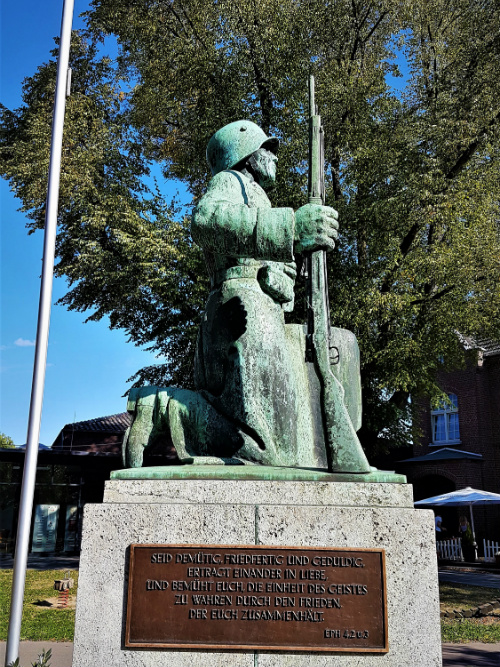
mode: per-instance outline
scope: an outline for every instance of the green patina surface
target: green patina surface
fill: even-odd
[[[381,483],[406,483],[406,477],[386,471],[374,470],[366,474],[344,473],[332,473],[322,470],[314,470],[295,468],[249,465],[220,464],[214,465],[157,466],[120,470],[111,472],[111,479],[143,480],[160,479],[202,479],[292,481],[345,482]]]
[[[336,211],[313,201],[294,212],[291,208],[273,208],[264,189],[275,181],[277,142],[250,121],[237,121],[219,130],[209,142],[207,156],[214,177],[193,212],[191,230],[194,241],[203,248],[212,286],[198,335],[194,369],[196,391],[172,387],[147,387],[131,390],[127,408],[135,417],[123,443],[124,467],[138,469],[144,464],[144,452],[160,443],[171,450],[185,466],[116,472],[113,478],[165,478],[190,476],[259,479],[325,479],[325,471],[355,474],[341,480],[386,481],[388,473],[372,472],[355,432],[361,427],[361,394],[358,345],[352,332],[330,327],[328,306],[316,320],[314,358],[306,351],[306,332],[303,326],[285,324],[284,313],[293,309],[296,273],[295,252],[306,252],[318,255],[334,247],[338,227]],[[223,459],[258,464],[253,466],[193,466],[202,457],[213,464]],[[323,302],[312,295],[312,311]],[[337,353],[331,362],[331,349]]]

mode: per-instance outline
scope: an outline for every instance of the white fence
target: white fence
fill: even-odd
[[[492,540],[487,540],[483,539],[484,557],[485,562],[495,562],[495,554],[500,551],[500,543],[491,541]]]
[[[442,540],[436,542],[437,554],[439,559],[454,560],[464,560],[462,552],[461,542],[461,538],[452,538],[454,539]]]

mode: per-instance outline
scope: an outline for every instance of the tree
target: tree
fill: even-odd
[[[363,444],[373,452],[409,438],[409,395],[439,392],[434,381],[441,358],[445,367],[460,363],[461,351],[456,332],[500,336],[498,197],[499,108],[499,11],[487,0],[374,0],[335,1],[245,0],[208,3],[201,0],[152,0],[140,2],[94,0],[85,37],[75,35],[72,62],[76,86],[69,101],[65,136],[57,271],[68,277],[70,289],[62,302],[76,311],[96,308],[90,318],[110,317],[111,326],[124,328],[135,343],[149,344],[166,357],[165,365],[142,370],[137,380],[189,384],[189,359],[207,288],[199,250],[190,242],[187,220],[155,190],[143,185],[150,161],[160,161],[166,178],[178,178],[187,183],[196,201],[210,176],[204,158],[206,143],[215,130],[236,118],[250,118],[281,139],[279,170],[273,204],[299,206],[305,202],[307,135],[305,117],[307,76],[311,70],[317,77],[317,98],[326,133],[327,202],[340,210],[341,219],[339,251],[329,256],[333,323],[355,330],[361,347],[365,421],[361,434]],[[48,159],[48,121],[56,69],[49,63],[25,83],[25,105],[15,112],[4,110],[0,149],[3,176],[10,180],[37,228],[43,224],[44,172]],[[402,96],[386,84],[387,73],[397,74],[395,49],[406,58],[412,73]],[[112,34],[118,39],[119,53],[116,63],[98,55],[97,43]],[[304,312],[298,306],[292,317],[302,321]]]
[[[188,220],[177,215],[176,203],[167,203],[158,190],[147,187],[142,179],[149,174],[149,164],[140,150],[124,99],[109,58],[98,57],[96,48],[75,34],[72,44],[70,64],[74,72],[71,96],[67,102],[62,161],[56,274],[67,277],[70,289],[60,301],[71,309],[81,311],[95,310],[87,319],[96,320],[109,315],[111,328],[123,328],[135,343],[141,345],[155,343],[155,351],[167,358],[165,369],[160,366],[142,369],[138,381],[162,381],[167,371],[171,382],[183,382],[189,374],[186,370],[196,335],[196,326],[207,286],[200,250],[190,242]],[[54,61],[40,68],[24,85],[24,106],[15,113],[3,108],[0,147],[3,174],[9,179],[31,221],[29,225],[30,233],[44,226],[46,184],[50,145],[50,123],[56,72]]]
[[[441,360],[445,369],[464,360],[457,332],[486,332],[488,336],[499,337],[499,287],[498,166],[499,110],[493,99],[500,91],[491,67],[500,57],[498,33],[500,14],[490,3],[440,2],[414,4],[407,24],[411,29],[404,46],[412,74],[400,109],[385,108],[382,122],[377,122],[347,160],[345,172],[348,199],[343,210],[346,235],[337,264],[346,279],[337,312],[346,312],[345,322],[352,320],[362,342],[365,406],[369,407],[362,437],[369,438],[375,433],[397,440],[398,421],[393,418],[407,402],[410,393],[437,395],[435,376]],[[390,423],[396,428],[384,430]]]
[[[0,448],[6,449],[10,449],[15,448],[15,445],[13,439],[5,434],[1,432],[0,433]]]

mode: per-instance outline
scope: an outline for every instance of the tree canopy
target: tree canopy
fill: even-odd
[[[361,347],[364,406],[363,445],[376,452],[389,443],[408,441],[409,394],[437,394],[436,371],[458,364],[462,356],[458,334],[500,336],[499,239],[500,11],[491,0],[225,0],[216,3],[203,0],[94,0],[87,15],[87,31],[74,35],[71,61],[74,85],[67,107],[60,201],[57,272],[68,278],[69,290],[62,300],[71,310],[92,311],[91,320],[109,316],[111,326],[124,328],[133,342],[150,345],[167,359],[163,365],[140,370],[136,381],[190,385],[191,352],[208,287],[200,251],[190,240],[188,219],[147,180],[150,163],[159,162],[166,178],[185,181],[196,202],[210,178],[204,154],[209,137],[226,123],[242,118],[252,119],[281,140],[277,184],[271,196],[274,205],[301,206],[305,201],[307,145],[306,98],[308,73],[314,73],[326,137],[327,203],[340,211],[339,249],[329,256],[332,322],[355,331]],[[9,180],[31,219],[30,230],[43,227],[55,63],[49,61],[24,83],[24,105],[15,111],[3,108],[0,140],[1,174]],[[117,39],[118,55],[113,60],[101,55],[111,37]],[[392,88],[400,63],[409,68],[400,90]],[[304,316],[299,304],[291,317],[300,322]]]
[[[15,445],[13,439],[9,436],[1,432],[0,433],[0,448],[9,449],[15,448]]]

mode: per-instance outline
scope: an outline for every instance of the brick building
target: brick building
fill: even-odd
[[[110,472],[122,467],[121,450],[124,434],[131,421],[131,416],[126,412],[114,415],[65,425],[56,438],[51,448],[41,448],[38,455],[33,514],[30,541],[30,550],[44,553],[79,552],[80,528],[83,505],[87,503],[102,503],[105,481],[109,479]],[[25,452],[25,447],[9,449],[0,449],[0,553],[12,553],[14,549]]]
[[[417,500],[469,486],[478,489],[500,493],[500,344],[491,341],[463,339],[466,358],[465,368],[440,374],[438,383],[449,398],[433,409],[429,400],[419,402],[416,410],[423,434],[419,442],[413,444],[413,457],[398,462],[397,470],[407,475],[408,481],[414,485],[414,496]],[[500,541],[500,508],[494,507],[474,507],[477,541],[481,546],[483,538]],[[468,508],[439,509],[449,535],[457,534],[459,515],[468,513]]]
[[[128,412],[67,424],[61,430],[52,445],[52,451],[60,453],[83,453],[103,456],[115,455],[121,457],[121,446],[125,431],[131,423],[132,418]]]

